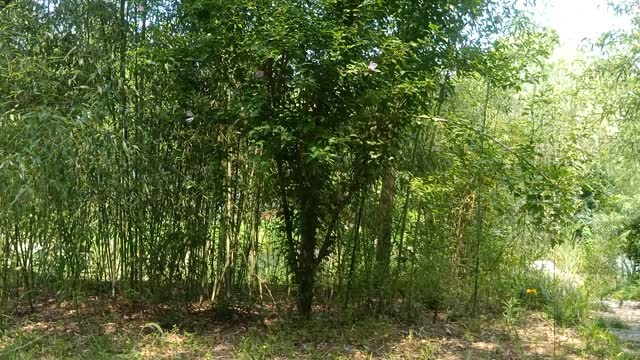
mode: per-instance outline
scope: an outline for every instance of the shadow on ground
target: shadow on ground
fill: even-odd
[[[554,334],[552,323],[540,313],[530,313],[511,326],[507,326],[499,319],[484,318],[446,322],[442,319],[433,325],[430,314],[425,314],[425,319],[407,323],[385,318],[368,317],[350,321],[341,320],[331,313],[319,312],[314,319],[306,322],[288,315],[283,315],[269,306],[255,306],[216,311],[205,305],[184,305],[179,309],[167,306],[135,303],[121,298],[116,301],[105,301],[93,298],[81,303],[66,302],[59,304],[52,300],[40,302],[33,313],[4,315],[1,322],[0,359],[280,359],[297,358],[320,359],[332,358],[343,359],[553,359],[585,359],[580,354],[584,347],[573,330],[557,328]]]

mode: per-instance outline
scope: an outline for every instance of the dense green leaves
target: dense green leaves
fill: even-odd
[[[0,229],[3,295],[11,289],[60,290],[75,294],[91,290],[81,284],[94,280],[103,292],[208,299],[220,306],[229,305],[235,296],[262,294],[263,284],[293,286],[301,313],[309,315],[316,290],[329,288],[343,306],[360,306],[386,311],[401,303],[411,310],[424,306],[437,309],[461,299],[475,303],[509,295],[518,276],[534,260],[557,244],[594,237],[598,212],[610,206],[615,167],[598,166],[598,159],[613,158],[611,125],[619,126],[621,144],[632,144],[636,103],[636,33],[615,38],[614,56],[583,69],[565,72],[549,59],[558,40],[553,32],[541,31],[509,2],[480,1],[228,0],[142,1],[63,0],[14,2],[0,11]]]

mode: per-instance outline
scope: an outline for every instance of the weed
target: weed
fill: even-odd
[[[605,329],[627,329],[630,327],[619,318],[617,317],[599,317],[595,319],[594,318],[593,323],[599,327]]]
[[[511,297],[510,299],[504,302],[504,306],[503,317],[506,323],[509,327],[513,327],[516,323],[520,316],[521,309],[520,304],[517,298]]]
[[[580,327],[580,334],[585,339],[586,345],[584,351],[584,355],[594,355],[600,358],[614,359],[632,359],[624,353],[622,346],[617,338],[599,321],[595,321],[591,323]]]
[[[557,324],[564,326],[576,325],[582,323],[592,309],[592,303],[591,299],[583,290],[569,287],[558,286],[550,288],[550,299],[549,303],[545,305],[544,310],[553,317]]]
[[[426,344],[422,347],[420,355],[420,360],[435,360],[436,358],[436,350],[437,350],[435,346],[431,344]]]
[[[622,306],[623,302],[629,300],[640,300],[640,280],[633,280],[635,281],[630,281],[626,283],[614,291],[609,295],[614,299],[619,301],[619,305]]]

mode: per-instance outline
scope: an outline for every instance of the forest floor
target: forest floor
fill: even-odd
[[[318,309],[313,320],[305,322],[266,306],[251,306],[247,310],[237,309],[221,314],[205,306],[183,304],[178,311],[175,306],[149,305],[122,299],[111,301],[90,298],[80,303],[68,302],[57,303],[53,299],[35,304],[34,311],[0,314],[0,359],[7,359],[243,359],[279,359],[298,358],[321,359],[329,358],[356,359],[382,358],[393,359],[589,359],[585,354],[585,345],[575,330],[558,328],[541,312],[528,312],[509,324],[501,316],[452,321],[441,319],[432,324],[431,314],[425,314],[424,321],[408,323],[390,319],[369,317],[354,321],[340,320],[332,313]]]

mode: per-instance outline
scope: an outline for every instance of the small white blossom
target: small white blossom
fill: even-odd
[[[375,71],[378,65],[378,64],[372,61],[371,61],[368,66],[368,69],[371,71]]]

